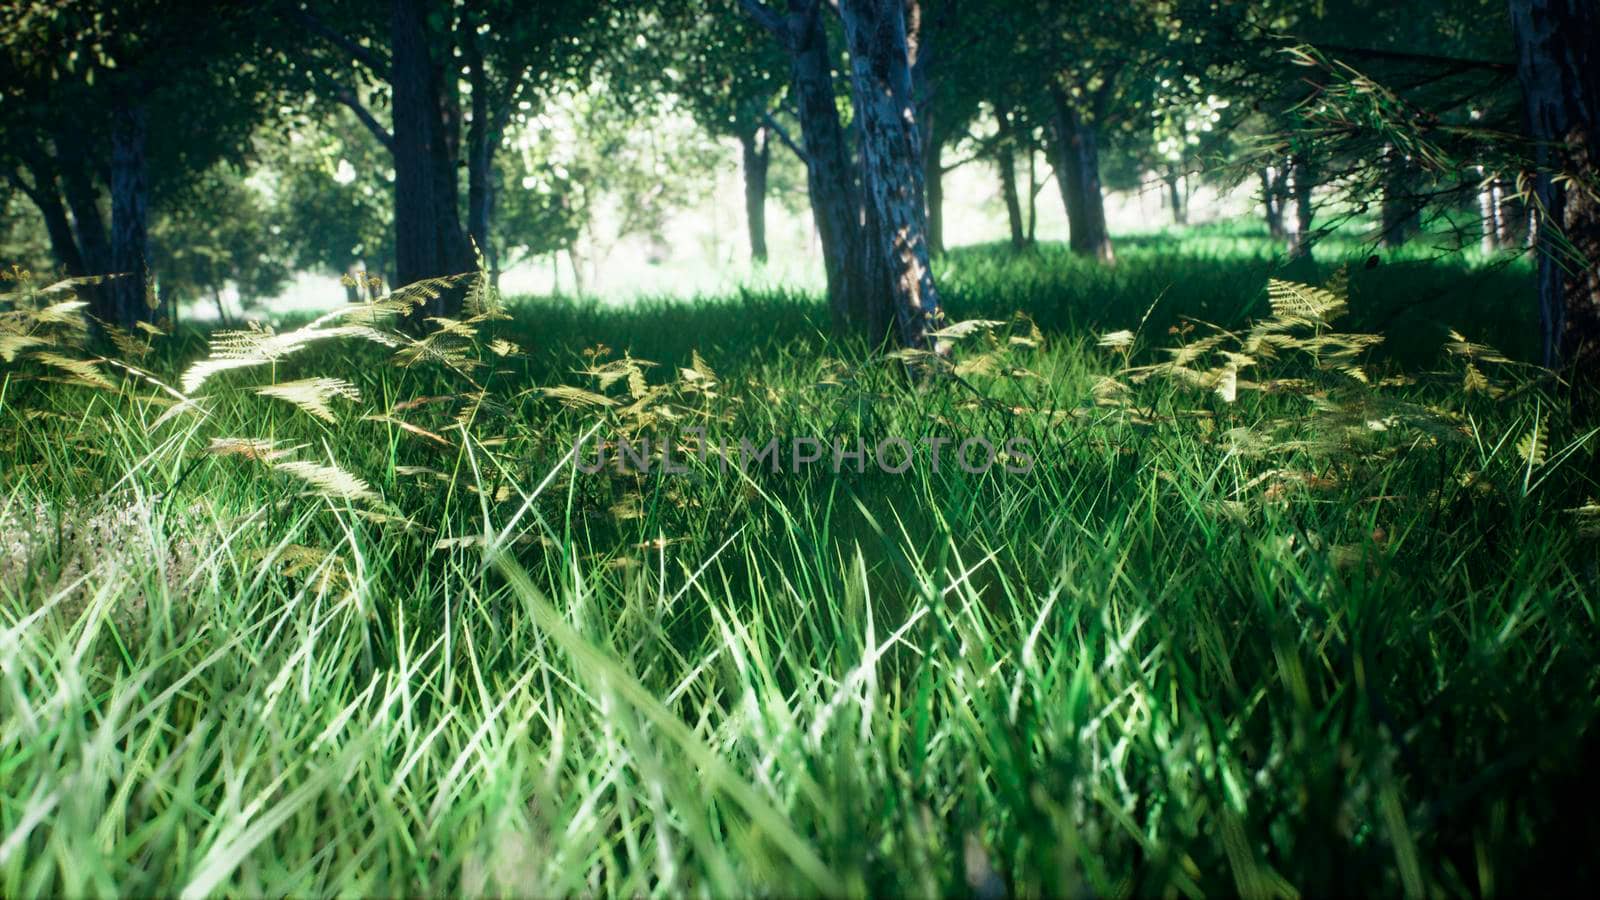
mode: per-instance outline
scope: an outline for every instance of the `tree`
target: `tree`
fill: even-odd
[[[453,5],[434,0],[392,0],[387,17],[375,15],[369,4],[347,2],[284,7],[286,61],[305,87],[346,106],[394,157],[395,278],[402,283],[470,271],[476,264],[471,242],[490,243],[495,195],[495,157],[515,108],[542,90],[577,81],[592,66],[603,45],[620,25],[624,10],[592,0],[549,5],[534,15],[510,0],[471,0]],[[459,302],[459,292],[445,292],[419,313],[448,316]],[[363,91],[390,103],[392,128],[386,128],[363,100]],[[459,170],[467,169],[467,226],[463,227]],[[462,147],[463,118],[469,124],[465,154]]]
[[[648,45],[666,58],[653,67],[680,77],[666,79],[669,88],[687,107],[702,126],[716,136],[733,138],[739,143],[744,189],[746,229],[752,262],[764,263],[768,256],[765,213],[773,141],[779,132],[775,117],[786,95],[787,62],[780,48],[754,22],[742,16],[706,16],[699,2],[672,6],[663,27],[664,35]]]
[[[1522,91],[1529,134],[1535,142],[1535,197],[1539,211],[1538,299],[1545,364],[1568,363],[1593,381],[1600,361],[1600,47],[1600,14],[1590,0],[1510,0],[1510,14],[1517,52],[1517,72]]]
[[[789,58],[791,84],[807,170],[808,194],[824,262],[830,310],[836,333],[870,328],[870,311],[880,307],[869,270],[868,246],[862,236],[861,205],[856,188],[856,177],[839,111],[833,75],[833,58],[819,0],[787,0],[787,13],[781,14],[759,0],[740,0],[741,8],[769,33]]]
[[[921,135],[918,130],[904,4],[899,0],[844,0],[839,7],[850,54],[855,112],[860,122],[862,149],[862,182],[868,208],[867,221],[877,228],[866,237],[875,243],[884,263],[899,342],[907,348],[936,350],[931,334],[940,326],[941,308],[929,258]]]
[[[210,298],[218,307],[219,317],[227,319],[221,292],[230,284],[236,288],[242,305],[276,294],[288,280],[290,255],[282,226],[272,222],[263,190],[247,182],[242,172],[227,164],[221,164],[189,181],[183,189],[170,195],[157,211],[151,231],[152,267],[158,276],[162,296],[175,305],[182,298]]]
[[[388,151],[360,127],[331,130],[315,123],[291,133],[286,144],[272,149],[266,161],[273,199],[265,220],[280,232],[293,267],[340,276],[360,270],[381,275],[393,283],[393,188],[390,176],[392,160]],[[346,289],[352,302],[359,296],[353,285]]]
[[[6,177],[30,198],[44,217],[56,258],[71,273],[119,275],[90,294],[94,313],[103,320],[124,326],[156,316],[150,284],[149,211],[162,195],[221,160],[248,157],[250,133],[275,110],[275,87],[250,60],[258,48],[262,14],[251,6],[224,6],[201,18],[177,0],[132,0],[116,3],[75,0],[11,5],[0,10],[0,101]],[[111,223],[108,231],[100,204],[102,186],[109,189]]]

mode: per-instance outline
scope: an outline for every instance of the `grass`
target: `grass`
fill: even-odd
[[[1286,272],[1257,242],[1227,234],[1124,247],[1116,269],[1096,269],[1049,248],[1015,261],[992,249],[955,252],[941,271],[953,317],[1007,320],[956,344],[961,376],[908,390],[899,364],[826,339],[817,302],[779,291],[612,309],[575,301],[531,300],[408,368],[370,340],[328,339],[267,365],[216,374],[193,393],[205,411],[171,413],[171,396],[102,362],[110,391],[23,359],[3,369],[0,596],[0,894],[856,894],[1099,895],[1516,893],[1595,877],[1597,578],[1592,434],[1570,421],[1540,373],[1475,345],[1442,351],[1446,325],[1519,356],[1528,268],[1397,260],[1350,271],[1346,327],[1383,327],[1390,340],[1364,360],[1370,385],[1300,351],[1243,373],[1278,391],[1240,389],[1234,402],[1170,369],[1128,373],[1212,332],[1268,316],[1267,277],[1323,283],[1334,266]],[[923,456],[906,472],[722,473],[711,463],[674,478],[579,472],[563,459],[576,436],[660,433],[691,423],[723,436],[1023,435],[1037,450],[1031,474],[969,473]],[[327,397],[332,423],[255,388],[313,377],[346,378],[361,398]],[[169,386],[203,351],[193,336],[159,344],[140,365]],[[615,384],[577,373],[610,365]]]

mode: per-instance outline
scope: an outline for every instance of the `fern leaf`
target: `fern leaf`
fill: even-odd
[[[0,333],[0,358],[9,363],[14,362],[18,353],[30,347],[47,345],[51,343],[37,335]]]
[[[78,382],[101,389],[114,389],[113,385],[92,361],[71,358],[53,352],[37,351],[30,354],[31,358],[46,365],[68,373]]]
[[[360,397],[358,389],[347,381],[339,378],[318,377],[293,381],[257,389],[257,394],[287,401],[309,414],[330,424],[336,422],[328,401],[336,396],[359,403]]]
[[[380,498],[364,480],[353,474],[336,466],[304,461],[290,461],[275,464],[275,468],[302,480],[323,496],[357,502],[377,502]]]
[[[592,408],[604,408],[616,405],[617,401],[609,397],[574,387],[562,385],[553,387],[541,388],[540,393],[549,398],[557,401],[564,406],[571,408],[587,407]]]
[[[272,462],[292,453],[294,448],[279,448],[277,441],[268,439],[246,438],[213,438],[206,450],[209,454],[222,456],[235,455],[262,462]]]
[[[1545,419],[1536,422],[1532,430],[1522,437],[1516,445],[1516,450],[1519,456],[1531,466],[1537,467],[1544,464],[1548,450],[1548,438]]]

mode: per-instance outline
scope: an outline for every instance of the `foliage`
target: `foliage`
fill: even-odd
[[[224,165],[201,174],[165,203],[151,234],[153,264],[160,275],[160,289],[164,296],[199,300],[217,295],[230,283],[237,289],[242,305],[276,296],[290,277],[288,242],[282,226],[271,221],[268,198],[241,173]]]
[[[22,893],[1016,893],[1474,893],[1589,877],[1596,708],[1592,436],[1569,423],[1540,373],[1488,348],[1494,314],[1527,280],[1439,266],[1351,271],[1319,285],[1281,280],[1261,240],[1223,235],[1248,253],[1131,243],[1115,272],[1058,254],[953,253],[942,272],[954,317],[950,376],[907,392],[897,363],[816,337],[826,312],[810,299],[778,293],[616,309],[551,300],[503,313],[480,277],[467,313],[418,336],[391,327],[405,310],[450,285],[424,283],[283,331],[218,334],[201,360],[184,343],[160,343],[134,368],[82,345],[68,285],[10,295],[4,334],[38,339],[5,364],[0,404],[6,552],[0,555],[0,755],[10,761],[0,816],[0,891]],[[720,437],[976,434],[1033,439],[1036,465],[1026,477],[920,462],[905,474],[725,472],[692,456],[683,478],[577,472],[572,446],[688,424]],[[1384,345],[1348,336],[1438,285],[1463,296],[1487,285],[1456,332],[1385,330],[1429,351],[1404,370]],[[100,380],[60,375],[40,352],[93,367]]]

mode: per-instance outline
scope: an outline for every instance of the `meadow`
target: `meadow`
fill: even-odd
[[[1355,240],[1318,247],[1319,263],[1286,264],[1248,229],[1220,228],[1122,241],[1115,267],[1084,262],[1051,245],[1017,258],[996,247],[956,249],[939,262],[949,360],[909,359],[830,339],[820,298],[782,288],[615,307],[566,298],[498,298],[474,280],[469,315],[416,337],[395,318],[426,286],[274,331],[90,337],[70,292],[17,284],[0,342],[0,895],[363,895],[754,894],[1093,896],[1490,895],[1594,879],[1599,756],[1595,432],[1571,420],[1559,380],[1531,365],[1531,263],[1429,254],[1374,258]],[[574,443],[688,431],[735,437],[1023,436],[1035,450],[1031,472],[973,472],[919,455],[907,472],[738,470],[692,457],[686,476],[577,469]]]

